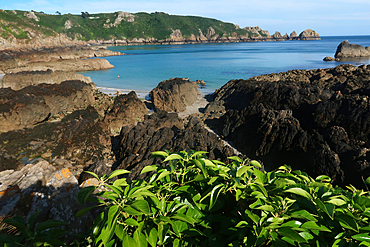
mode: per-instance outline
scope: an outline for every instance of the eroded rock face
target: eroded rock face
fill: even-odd
[[[299,40],[320,40],[320,35],[318,33],[311,29],[307,29],[300,33],[299,38],[298,36]]]
[[[159,110],[163,110],[169,112],[181,112],[186,110],[186,106],[188,106],[194,103],[197,97],[200,93],[197,83],[193,82],[188,79],[178,78],[174,78],[162,82],[155,88],[150,92],[150,96],[154,105],[155,109]]]
[[[37,218],[38,223],[49,219],[60,220],[70,223],[63,228],[67,231],[69,238],[75,234],[85,232],[93,220],[89,214],[82,216],[82,218],[76,218],[75,214],[83,208],[77,203],[77,196],[79,189],[79,185],[76,178],[67,167],[56,167],[44,160],[42,160],[35,164],[30,164],[17,171],[12,170],[8,170],[0,172],[0,215],[8,216],[17,215],[23,216],[29,219],[31,215],[40,210],[41,211]]]
[[[0,129],[4,132],[19,129],[26,127],[31,127],[41,122],[45,121],[49,117],[56,114],[71,112],[76,110],[83,109],[90,105],[94,104],[95,100],[93,94],[91,85],[85,83],[80,81],[66,81],[62,83],[54,85],[46,84],[40,84],[36,86],[29,86],[20,90],[16,91],[9,88],[0,89]]]
[[[132,171],[131,178],[137,177],[142,168],[147,165],[156,164],[162,161],[155,159],[149,159],[152,151],[167,150],[171,152],[178,152],[184,150],[188,152],[191,150],[200,151],[209,151],[209,159],[220,159],[225,161],[227,157],[236,155],[233,149],[227,146],[214,134],[205,129],[201,121],[194,117],[192,117],[186,121],[182,120],[174,113],[167,113],[162,111],[151,115],[147,115],[144,121],[139,123],[135,126],[126,126],[122,128],[120,135],[120,146],[119,159],[120,163],[117,168],[124,169]]]
[[[362,45],[354,44],[350,44],[348,40],[341,42],[337,48],[336,55],[335,53],[335,58],[339,58],[358,57],[370,57],[370,47],[363,47]]]
[[[68,72],[58,71],[53,72],[53,71],[49,69],[45,71],[26,71],[17,73],[13,73],[4,75],[0,82],[0,88],[6,88],[8,87],[14,90],[19,90],[28,86],[36,85],[45,83],[46,84],[59,84],[64,81],[71,80],[78,80],[87,83],[91,83],[91,79],[88,77],[84,77],[83,75],[72,72]]]
[[[359,187],[363,186],[361,176],[370,176],[369,156],[370,120],[369,108],[370,68],[366,66],[357,67],[349,65],[342,65],[331,69],[305,70],[295,70],[277,74],[264,75],[245,80],[231,81],[214,93],[215,100],[223,100],[227,111],[225,115],[220,118],[219,122],[209,120],[227,140],[232,141],[237,148],[250,158],[261,159],[271,169],[284,164],[290,165],[295,169],[301,169],[312,175],[326,174],[331,176],[338,184],[354,184]]]
[[[126,94],[115,97],[112,109],[106,113],[104,121],[106,125],[107,125],[111,132],[120,132],[121,128],[126,125],[134,124],[143,120],[144,119],[144,115],[148,114],[148,110],[143,102],[139,99],[134,91],[133,91],[128,94]]]

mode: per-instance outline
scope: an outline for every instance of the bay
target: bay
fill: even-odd
[[[159,82],[175,77],[188,78],[193,81],[198,79],[205,81],[206,87],[201,90],[202,94],[210,93],[219,88],[232,79],[245,79],[263,74],[276,73],[296,69],[307,69],[330,68],[342,64],[350,64],[357,65],[369,63],[369,58],[363,58],[349,61],[333,62],[322,61],[325,56],[334,56],[337,47],[344,39],[352,43],[370,47],[370,36],[323,36],[319,41],[289,41],[207,44],[165,45],[137,46],[112,46],[107,49],[126,53],[126,56],[114,56],[105,58],[116,68],[105,70],[84,72],[80,74],[91,77],[92,81],[99,87],[114,88],[147,92],[157,86]]]

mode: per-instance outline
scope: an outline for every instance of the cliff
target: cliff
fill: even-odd
[[[289,37],[286,33],[283,37],[278,31],[273,35],[259,27],[248,27],[242,28],[232,23],[226,23],[215,19],[191,16],[180,16],[170,15],[162,12],[148,13],[137,13],[133,14],[121,11],[113,13],[90,14],[85,12],[81,15],[66,14],[62,15],[51,15],[40,12],[33,12],[0,10],[0,49],[10,49],[48,47],[63,45],[79,45],[88,43],[128,45],[147,44],[169,44],[202,43],[244,42],[265,41],[298,40],[320,39],[319,35],[313,30],[305,30],[298,36],[294,30]]]

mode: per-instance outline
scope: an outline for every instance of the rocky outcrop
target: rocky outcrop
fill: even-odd
[[[34,86],[40,84],[59,84],[64,81],[71,80],[78,80],[87,83],[87,84],[92,83],[90,77],[84,77],[83,75],[72,72],[55,71],[55,72],[50,69],[44,71],[27,71],[16,73],[12,73],[4,75],[0,82],[0,88],[6,88],[8,87],[14,90],[19,90],[25,87],[30,86]]]
[[[155,159],[149,159],[152,152],[160,150],[168,150],[171,152],[178,152],[182,150],[191,151],[189,150],[202,151],[207,151],[210,159],[221,159],[223,162],[228,157],[236,155],[233,149],[226,145],[214,134],[204,128],[202,122],[195,117],[192,117],[185,121],[181,119],[174,113],[167,113],[162,111],[151,115],[147,115],[144,121],[139,123],[135,126],[126,126],[121,129],[120,138],[119,164],[117,168],[131,170],[130,178],[137,177],[142,168],[148,165],[155,164],[162,161]]]
[[[58,85],[40,84],[36,86],[29,86],[17,91],[10,89],[11,88],[0,89],[0,102],[1,106],[0,111],[0,129],[4,132],[33,126],[46,120],[50,117],[57,114],[64,114],[75,111],[75,110],[84,109],[88,106],[94,104],[95,100],[93,96],[92,87],[84,82],[78,81],[66,81]]]
[[[200,93],[198,86],[195,82],[190,81],[189,79],[179,78],[174,78],[159,83],[157,87],[152,90],[149,94],[153,103],[155,110],[163,110],[169,112],[181,112],[186,110],[186,107],[194,103],[197,97]]]
[[[135,15],[131,14],[132,13],[124,12],[121,11],[117,13],[117,17],[113,23],[108,23],[104,24],[104,28],[108,28],[115,27],[120,24],[121,24],[122,21],[130,22],[134,22],[135,18]]]
[[[12,170],[8,170],[0,172],[0,215],[9,217],[15,215],[23,216],[28,220],[34,212],[41,211],[37,218],[37,223],[51,219],[56,220],[61,220],[69,224],[63,227],[67,232],[67,239],[73,237],[74,234],[83,233],[90,227],[93,220],[89,213],[77,219],[75,215],[82,208],[77,202],[77,196],[79,189],[78,181],[68,168],[72,164],[68,164],[64,167],[55,166],[44,160],[41,160],[34,164],[30,164],[17,171]]]
[[[323,61],[338,61],[339,59],[328,56],[324,57]]]
[[[73,46],[71,47],[65,46],[63,47],[58,47],[34,49],[26,49],[16,50],[18,49],[0,51],[0,70],[1,70],[7,73],[13,72],[12,73],[23,71],[42,70],[46,70],[49,68],[54,71],[56,70],[71,71],[95,70],[98,69],[106,69],[114,67],[106,59],[89,59],[83,60],[81,59],[106,56],[123,55],[122,53],[109,51],[103,46]]]
[[[297,38],[300,40],[319,40],[321,39],[319,34],[315,32],[315,31],[311,29],[307,29],[300,33],[299,37]]]
[[[136,93],[132,91],[128,94],[118,95],[120,96],[115,97],[114,102],[112,107],[105,115],[104,123],[107,125],[111,133],[116,133],[118,134],[123,126],[128,125],[134,124],[143,120],[144,119],[144,115],[148,114],[148,110],[143,102],[137,97]]]
[[[370,47],[363,47],[362,45],[354,44],[350,44],[348,40],[344,40],[346,41],[341,42],[337,48],[335,55],[335,58],[342,58],[361,57],[370,57]]]
[[[370,175],[370,167],[368,151],[370,147],[370,133],[368,129],[370,107],[369,102],[370,68],[366,66],[357,67],[349,65],[342,65],[332,69],[304,70],[295,70],[277,74],[264,75],[245,80],[231,81],[214,93],[214,99],[218,101],[223,100],[227,112],[218,120],[208,120],[209,124],[216,127],[219,133],[234,144],[238,149],[250,158],[261,159],[271,169],[284,164],[290,165],[295,169],[301,169],[312,175],[326,174],[331,176],[337,184],[352,184],[362,187],[361,176],[365,178]]]

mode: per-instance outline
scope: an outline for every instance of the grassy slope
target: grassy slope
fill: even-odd
[[[48,15],[39,13],[35,13],[39,19],[39,22],[25,17],[23,11],[17,11],[17,15],[10,11],[0,11],[0,19],[12,23],[13,30],[17,28],[18,32],[10,29],[0,22],[3,31],[0,31],[0,36],[4,38],[8,37],[10,32],[17,38],[27,38],[27,34],[24,30],[27,28],[35,29],[46,36],[53,35],[52,30],[58,33],[64,33],[74,39],[77,34],[78,39],[84,40],[101,39],[108,40],[113,38],[120,39],[124,37],[128,39],[139,38],[155,38],[159,40],[169,38],[173,30],[180,29],[184,38],[188,38],[193,34],[199,37],[199,28],[205,34],[211,26],[219,36],[244,35],[248,33],[246,30],[236,28],[234,24],[222,22],[218,20],[207,18],[191,16],[179,16],[169,15],[165,13],[135,13],[135,22],[127,22],[123,20],[120,24],[115,27],[107,28],[102,27],[105,24],[114,23],[117,17],[118,13],[110,13],[92,14],[91,17],[100,17],[95,19],[84,18],[80,15],[64,14],[66,15]],[[72,21],[72,28],[65,30],[64,25],[67,20]]]

